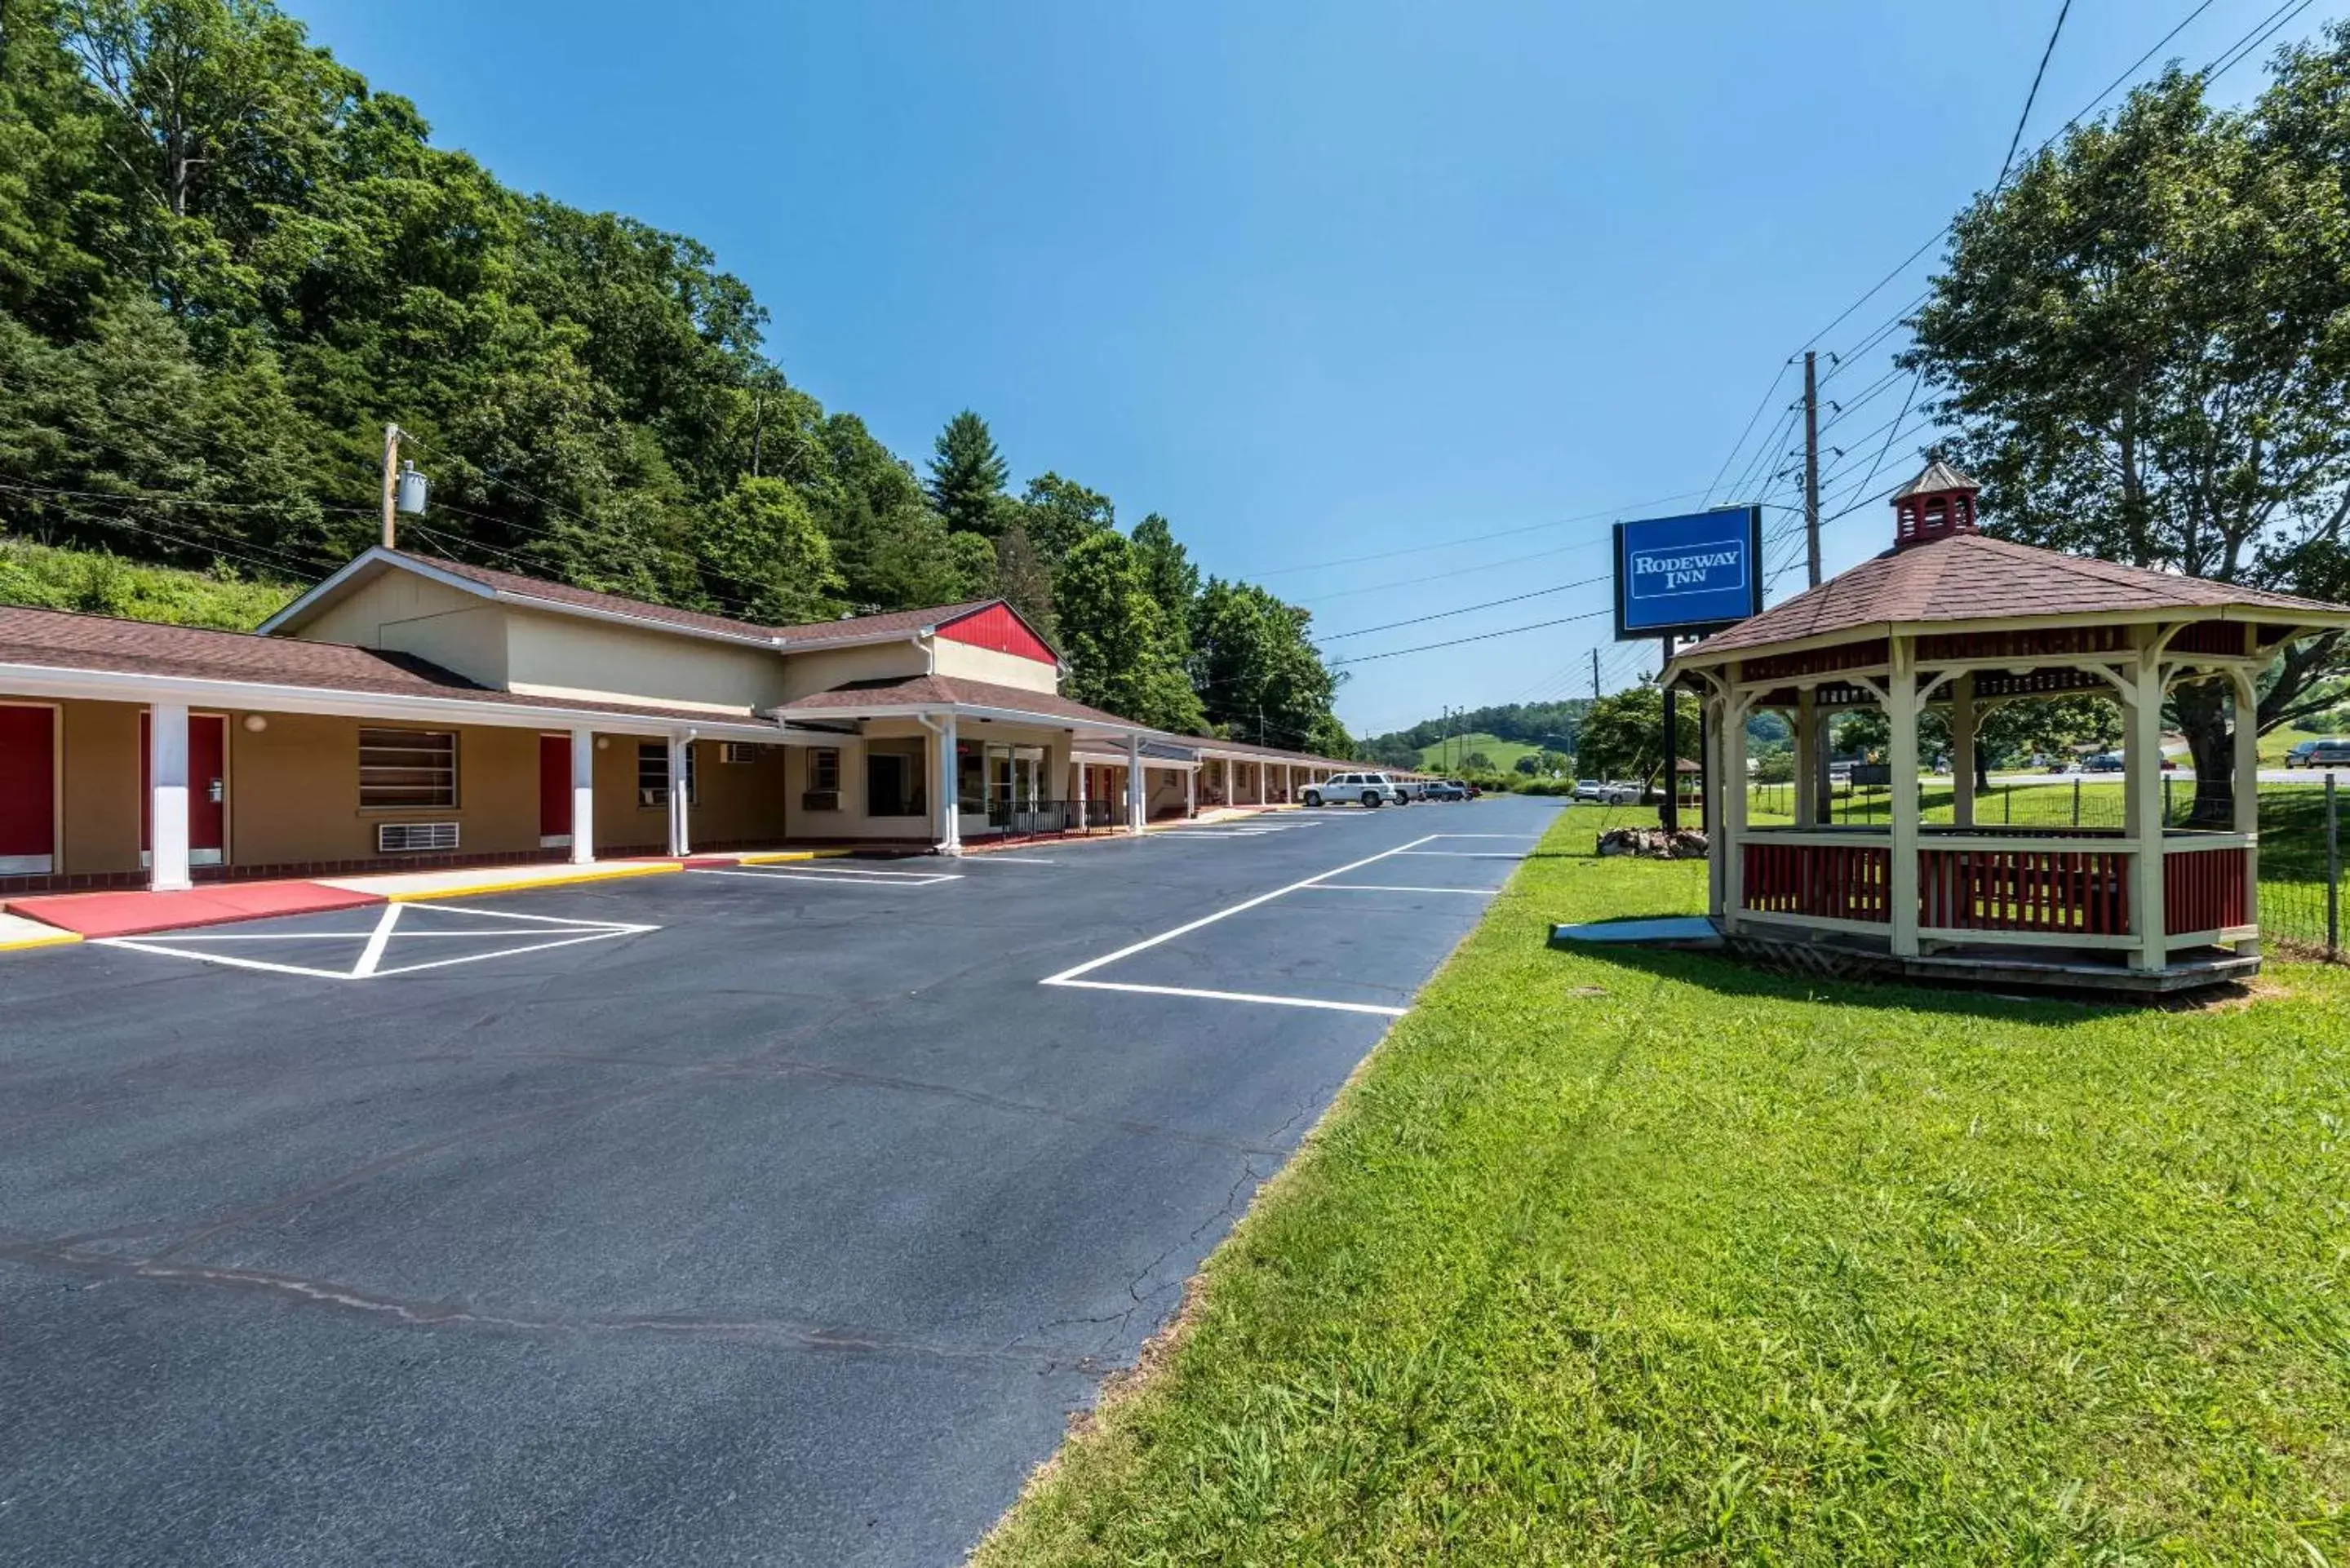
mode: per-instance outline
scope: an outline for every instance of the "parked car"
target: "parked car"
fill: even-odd
[[[2125,766],[2124,758],[2120,753],[2108,752],[2094,754],[2086,758],[2082,764],[2084,773],[2116,773],[2124,771]]]
[[[1594,779],[1577,780],[1571,798],[1576,802],[1599,802],[1607,787],[1603,781]]]
[[[1423,790],[1423,798],[1437,801],[1462,801],[1470,798],[1468,787],[1459,781],[1446,779],[1430,781]]]
[[[2321,742],[2312,739],[2296,743],[2289,749],[2284,757],[2284,765],[2293,768],[2309,765],[2309,757]]]
[[[1386,773],[1350,773],[1338,774],[1322,783],[1305,786],[1301,793],[1303,805],[1320,808],[1323,805],[1357,803],[1366,807],[1405,804],[1409,796]]]
[[[2327,768],[2350,765],[2350,739],[2328,738],[2316,742],[2310,753],[2307,766]]]
[[[1586,780],[1578,782],[1573,799],[1577,802],[1613,806],[1639,804],[1644,787],[1636,782]]]

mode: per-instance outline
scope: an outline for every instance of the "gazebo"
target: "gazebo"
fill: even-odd
[[[2256,678],[2281,649],[2298,637],[2350,625],[2350,607],[2071,556],[1991,537],[1978,531],[1977,485],[1937,456],[1892,498],[1897,528],[1891,549],[1809,591],[1684,649],[1668,663],[1665,680],[1699,695],[1705,708],[1711,918],[1732,946],[1789,950],[1823,966],[1887,969],[1909,975],[2167,991],[2248,976],[2259,968]],[[1986,826],[1975,819],[1973,750],[1979,719],[1996,705],[2081,691],[2117,701],[2124,723],[2120,827]],[[2161,707],[2175,685],[2222,681],[2231,696],[2233,820],[2223,828],[2170,826],[2162,792]],[[1835,825],[1819,791],[1821,751],[1831,715],[1873,702],[1889,720],[1890,822]],[[1745,791],[1747,721],[1761,710],[1783,712],[1796,738],[1793,826],[1751,825]],[[1949,824],[1921,822],[1918,719],[1931,709],[1948,710],[1955,801]]]

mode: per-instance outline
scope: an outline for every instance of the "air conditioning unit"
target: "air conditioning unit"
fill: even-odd
[[[379,853],[445,852],[457,850],[460,840],[459,824],[452,822],[428,823],[387,822],[377,826],[377,847]]]
[[[840,792],[837,790],[823,791],[808,791],[802,793],[801,805],[803,810],[814,812],[835,812],[841,809]]]

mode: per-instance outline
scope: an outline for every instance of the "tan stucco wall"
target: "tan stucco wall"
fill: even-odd
[[[1054,666],[1019,656],[943,639],[933,639],[937,673],[1030,691],[1051,692],[1057,691],[1057,671]]]
[[[788,748],[769,747],[756,763],[730,763],[720,761],[722,742],[694,742],[697,798],[689,819],[689,846],[732,843],[779,843],[788,829],[796,833],[795,803],[785,793]],[[637,803],[638,749],[640,743],[666,747],[667,742],[624,735],[598,736],[605,744],[596,754],[594,775],[596,801],[594,852],[599,857],[628,849],[666,852],[668,823],[666,805],[639,806]]]
[[[924,674],[929,667],[923,649],[910,639],[829,650],[787,653],[784,659],[783,691],[786,701],[833,689],[851,681]]]
[[[748,713],[785,700],[784,660],[773,650],[632,628],[613,624],[522,610],[507,611],[507,688],[519,692],[711,709],[712,712]]]
[[[230,715],[230,862],[246,866],[377,857],[376,824],[386,821],[458,822],[461,855],[495,855],[538,848],[538,737],[534,731],[473,726],[457,727],[458,805],[455,809],[362,810],[359,803],[359,720],[328,716],[270,713],[264,732],[253,733],[236,712]],[[365,727],[444,731],[449,726],[371,724]]]
[[[911,735],[842,736],[839,742],[841,809],[834,813],[802,810],[800,797],[810,786],[813,753],[818,746],[789,746],[788,787],[792,806],[791,831],[794,836],[816,839],[906,839],[929,843],[935,834],[928,808],[935,792],[932,753],[918,725]],[[925,815],[914,816],[874,816],[869,810],[866,758],[873,751],[890,752],[908,756],[912,780],[925,807]]]
[[[504,686],[508,671],[506,610],[473,595],[406,571],[382,568],[287,635],[308,640],[335,642],[413,653],[490,687]]]
[[[135,872],[140,867],[140,705],[124,703],[69,701],[63,703],[62,731],[64,784],[58,804],[63,819],[63,862],[56,868],[59,874],[84,875]]]

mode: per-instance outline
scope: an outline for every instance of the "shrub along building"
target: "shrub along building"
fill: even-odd
[[[2350,607],[2035,548],[1979,533],[1974,483],[1938,459],[1894,496],[1894,546],[1839,576],[1680,651],[1665,678],[1700,693],[1706,708],[1712,918],[1733,940],[1808,947],[1816,961],[1886,961],[1907,972],[2169,989],[2252,971],[2259,956],[2256,679],[2288,643],[2314,632],[2350,627]],[[2124,826],[2115,830],[1990,826],[1975,821],[1971,788],[1976,719],[1991,706],[2083,691],[2112,697],[2122,708]],[[2232,822],[2216,825],[2168,823],[2161,784],[2161,708],[2174,686],[2218,681],[2230,694],[2233,732]],[[1890,825],[1833,824],[1816,788],[1825,724],[1833,712],[1872,702],[1890,720]],[[1720,783],[1745,778],[1746,721],[1760,709],[1785,713],[1796,735],[1794,824],[1785,828],[1749,826],[1744,791]],[[1948,710],[1955,792],[1949,823],[1922,820],[1918,721],[1930,706]]]
[[[395,550],[377,547],[316,586],[250,635],[0,607],[0,893],[110,886],[187,887],[192,879],[780,846],[792,843],[899,845],[956,854],[968,836],[1127,827],[1194,808],[1202,765],[1280,765],[1324,776],[1347,763],[1160,732],[1059,696],[1060,663],[1051,647],[1001,599],[773,628]]]

